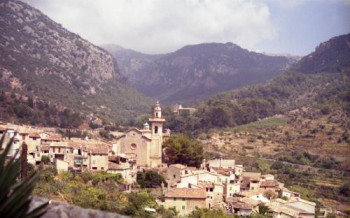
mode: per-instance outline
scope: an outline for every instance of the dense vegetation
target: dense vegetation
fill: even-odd
[[[345,110],[350,115],[350,101],[349,97],[350,89],[350,78],[348,73],[306,75],[299,73],[285,73],[268,84],[248,87],[235,91],[220,94],[211,98],[203,103],[197,105],[198,111],[193,114],[185,113],[178,115],[173,114],[170,109],[164,111],[167,121],[166,125],[175,132],[181,132],[201,130],[207,130],[211,128],[215,128],[232,127],[252,122],[277,114],[286,112],[299,107],[306,106],[323,109],[325,114],[329,108]]]
[[[26,152],[22,152],[20,158],[15,159],[14,157],[7,161],[6,160],[13,142],[13,138],[9,140],[3,135],[0,141],[0,149],[2,152],[0,156],[0,216],[4,218],[20,217],[29,218],[38,218],[45,213],[45,209],[49,202],[47,202],[35,208],[30,208],[31,196],[36,182],[38,178],[38,174],[34,172],[28,175],[27,164],[27,159],[26,148],[22,149]]]
[[[166,185],[166,182],[164,177],[155,171],[151,170],[150,170],[143,172],[139,171],[137,174],[137,182],[140,186],[142,188],[154,188],[161,187],[162,183],[164,185]]]
[[[200,167],[201,164],[203,160],[203,149],[201,145],[196,140],[192,139],[185,135],[176,135],[178,136],[173,136],[162,145],[164,146],[166,155],[165,162],[169,164],[173,164],[178,163],[194,167]]]
[[[7,120],[14,122],[25,123],[33,125],[39,125],[52,126],[64,128],[75,128],[83,123],[84,119],[80,113],[74,112],[67,108],[62,108],[55,104],[49,103],[45,101],[37,99],[35,100],[31,97],[23,96],[13,93],[2,91],[0,93],[0,119]]]
[[[155,201],[154,197],[148,192],[144,190],[135,190],[130,193],[126,193],[120,192],[119,186],[123,181],[123,180],[120,174],[111,174],[104,172],[100,172],[93,174],[89,172],[85,172],[79,175],[66,172],[58,173],[53,166],[40,166],[40,177],[34,189],[34,194],[52,199],[55,199],[86,208],[89,208],[118,213],[136,217],[154,217],[159,216],[170,217],[174,217],[175,213],[158,206]],[[145,207],[155,208],[158,212],[154,214],[144,210]]]

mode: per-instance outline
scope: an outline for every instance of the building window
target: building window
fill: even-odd
[[[154,133],[157,134],[158,132],[158,126],[155,126],[155,128]]]
[[[101,170],[104,170],[104,167],[101,167]]]
[[[92,167],[93,170],[97,170],[97,167]]]
[[[158,118],[158,112],[156,112],[156,118]]]
[[[176,201],[176,198],[173,198],[174,201]]]
[[[185,205],[183,205],[182,208],[182,210],[185,210]]]
[[[132,150],[133,148],[133,150],[137,148],[137,145],[134,143],[133,142],[130,146]]]

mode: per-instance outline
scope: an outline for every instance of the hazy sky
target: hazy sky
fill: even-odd
[[[171,52],[180,48],[185,45],[207,42],[233,42],[244,48],[273,53],[287,53],[299,55],[309,54],[320,42],[325,41],[334,36],[350,32],[350,0],[22,0],[38,9],[69,30],[98,45],[111,43],[146,53],[162,53]]]

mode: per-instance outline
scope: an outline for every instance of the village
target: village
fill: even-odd
[[[164,120],[160,105],[158,101],[153,109],[153,113],[148,123],[145,123],[143,129],[133,128],[119,135],[111,143],[96,139],[64,137],[53,129],[1,123],[0,128],[0,137],[6,134],[8,138],[13,138],[9,155],[18,157],[24,143],[27,147],[27,161],[34,166],[46,161],[54,165],[58,172],[67,171],[75,173],[80,173],[86,171],[94,172],[103,171],[115,174],[120,174],[124,180],[124,187],[121,191],[131,192],[136,181],[138,171],[155,170],[161,173],[166,179],[166,184],[162,185],[163,199],[156,202],[161,205],[167,209],[174,208],[180,216],[185,216],[197,208],[220,209],[229,214],[248,216],[257,211],[261,205],[267,206],[269,215],[276,217],[315,217],[316,207],[315,203],[300,198],[300,194],[287,189],[284,185],[275,179],[274,175],[263,175],[259,172],[248,172],[244,170],[244,166],[238,164],[232,159],[222,159],[204,160],[199,168],[191,167],[180,164],[174,164],[168,165],[162,162],[163,156],[162,145],[170,136],[170,129],[163,129]]]

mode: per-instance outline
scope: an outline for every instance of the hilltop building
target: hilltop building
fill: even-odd
[[[160,166],[162,163],[162,145],[165,140],[170,137],[170,130],[164,130],[163,127],[165,120],[162,116],[161,108],[158,100],[153,109],[153,113],[151,118],[149,119],[150,125],[147,123],[144,124],[144,128],[141,130],[136,128],[132,128],[125,132],[125,133],[118,137],[112,149],[116,156],[122,157],[135,160],[137,166],[154,168]]]

